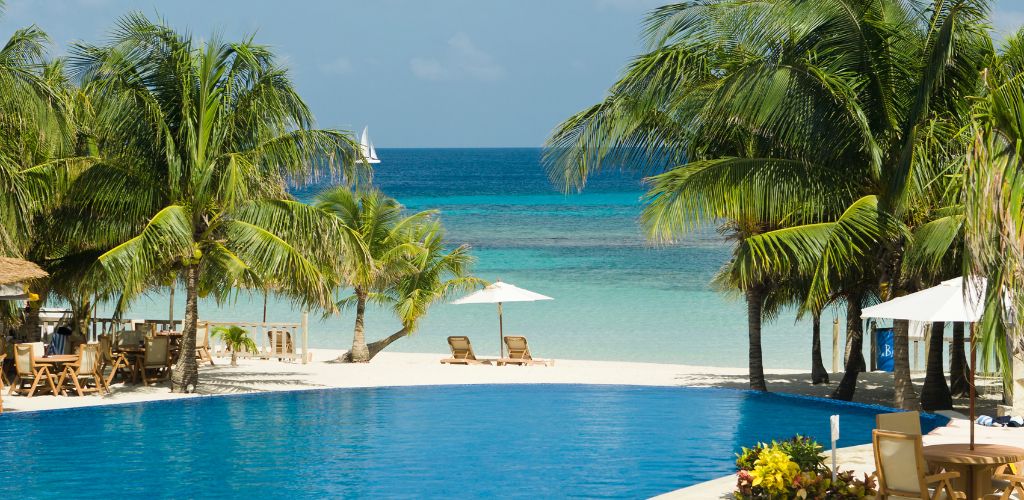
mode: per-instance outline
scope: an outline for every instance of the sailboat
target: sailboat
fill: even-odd
[[[368,125],[362,132],[360,143],[363,157],[365,157],[365,161],[370,164],[376,164],[380,162],[373,144],[371,140],[369,140],[368,133]]]

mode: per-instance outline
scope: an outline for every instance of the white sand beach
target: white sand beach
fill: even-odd
[[[112,393],[105,396],[63,397],[41,395],[31,398],[3,395],[5,412],[22,412],[111,404],[260,392],[336,388],[462,384],[551,384],[555,383],[714,387],[742,389],[747,387],[746,369],[665,364],[607,361],[558,360],[554,366],[455,366],[439,364],[442,354],[403,353],[382,353],[369,364],[347,364],[332,362],[342,351],[313,348],[313,362],[305,364],[272,360],[240,359],[238,367],[230,367],[227,358],[215,358],[216,365],[202,367],[200,393],[189,395],[170,394],[166,382],[152,387],[115,384]],[[795,370],[766,370],[772,391],[823,397],[831,391],[832,386],[811,386],[808,373]],[[855,400],[859,402],[886,405],[892,400],[891,373],[868,373],[861,376]],[[735,483],[732,475],[667,494],[674,498],[711,498],[728,497]],[[866,473],[874,470],[869,444],[840,449],[840,463],[846,468]],[[925,437],[925,444],[966,441],[968,432],[967,421],[961,417]],[[1024,431],[1017,429],[978,428],[978,441],[1011,444],[1024,447]],[[979,414],[994,414],[998,395],[991,381],[982,386]],[[914,381],[920,387],[922,374],[918,374]],[[839,380],[841,374],[833,374],[833,384]],[[967,401],[957,400],[958,410]]]

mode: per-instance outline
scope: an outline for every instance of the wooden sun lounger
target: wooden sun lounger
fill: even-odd
[[[497,360],[497,364],[500,366],[511,364],[515,364],[523,366],[530,365],[535,365],[554,366],[554,360],[538,359],[533,358],[530,352],[527,340],[522,336],[507,336],[503,338],[507,348],[508,357]]]
[[[458,364],[471,365],[490,363],[489,359],[478,359],[473,351],[471,343],[468,337],[464,336],[449,336],[447,340],[452,353],[452,357],[439,360],[443,364]]]

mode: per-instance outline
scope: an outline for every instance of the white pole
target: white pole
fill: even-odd
[[[302,322],[301,320],[302,338],[302,363],[305,364],[308,362],[308,311],[303,311]]]
[[[837,454],[836,450],[837,446],[837,442],[839,439],[839,415],[831,415],[830,419],[831,435],[831,442],[832,450],[831,454],[832,464],[832,482],[835,483],[837,471]]]

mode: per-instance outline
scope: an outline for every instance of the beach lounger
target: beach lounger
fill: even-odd
[[[897,497],[911,499],[933,500],[940,499],[964,499],[967,495],[954,489],[950,481],[960,477],[958,472],[928,473],[928,465],[923,455],[922,436],[888,431],[874,430],[872,435],[874,455],[878,480],[878,492],[879,498]]]
[[[507,357],[498,360],[497,363],[500,366],[509,364],[528,365],[538,364],[548,366],[554,366],[554,360],[536,359],[532,357],[526,337],[521,336],[507,336],[503,338],[507,348]]]
[[[57,396],[56,379],[55,374],[51,373],[48,365],[36,363],[37,353],[37,344],[44,349],[43,344],[41,343],[19,344],[15,345],[15,362],[17,374],[10,388],[9,394],[17,393],[32,397],[36,391],[42,388],[41,382],[45,381],[52,394]]]
[[[469,338],[465,336],[449,336],[447,340],[452,354],[450,358],[443,359],[439,362],[443,364],[482,364],[490,360],[478,359],[475,355]]]

